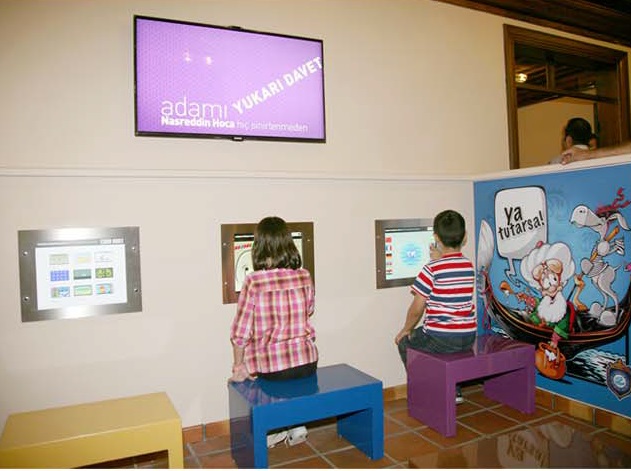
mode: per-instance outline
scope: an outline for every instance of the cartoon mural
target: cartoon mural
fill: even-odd
[[[631,369],[629,365],[629,325],[631,318],[631,202],[631,164],[516,178],[476,182],[474,186],[477,241],[478,305],[480,330],[488,330],[536,345],[537,385],[553,392],[631,417]]]

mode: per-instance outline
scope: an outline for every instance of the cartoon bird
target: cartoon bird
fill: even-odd
[[[623,238],[614,239],[621,229],[630,230],[625,219],[619,211],[598,211],[598,215],[585,205],[579,205],[574,209],[570,218],[570,222],[580,228],[590,228],[598,234],[598,239],[589,258],[581,259],[581,273],[578,277],[587,276],[603,297],[603,304],[595,302],[590,306],[589,313],[598,319],[602,325],[614,325],[617,321],[619,302],[617,295],[611,287],[616,275],[617,267],[612,267],[603,258],[613,253],[623,255],[625,251]],[[615,312],[604,310],[610,297],[615,303]],[[610,231],[611,225],[616,222],[619,224]]]

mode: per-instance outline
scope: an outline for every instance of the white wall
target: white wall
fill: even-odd
[[[163,390],[171,397],[186,426],[228,419],[226,384],[231,364],[228,330],[235,306],[221,304],[220,223],[253,222],[274,213],[290,221],[315,221],[316,325],[322,365],[348,362],[383,380],[385,388],[406,382],[392,339],[402,323],[410,297],[406,288],[375,290],[374,259],[374,219],[429,217],[448,207],[462,211],[470,227],[474,224],[471,173],[502,171],[509,167],[501,18],[432,1],[386,0],[55,0],[0,0],[0,260],[0,424],[12,412]],[[132,14],[140,14],[323,38],[324,42],[328,143],[309,144],[133,137],[133,87]],[[22,323],[20,314],[17,230],[65,227],[113,227],[139,225],[144,312],[79,319]],[[472,257],[474,236],[465,252]]]

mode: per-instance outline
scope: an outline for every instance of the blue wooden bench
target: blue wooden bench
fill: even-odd
[[[310,422],[337,416],[337,432],[373,460],[382,458],[384,442],[383,429],[383,389],[382,382],[345,363],[318,368],[316,374],[308,378],[284,381],[271,381],[262,379],[228,384],[229,396],[231,445],[232,456],[238,467],[255,468],[268,468],[267,435],[272,430],[306,424]]]

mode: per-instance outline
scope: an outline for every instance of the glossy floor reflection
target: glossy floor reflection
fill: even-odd
[[[501,435],[476,441],[471,444],[410,458],[410,468],[631,468],[631,456],[629,452],[629,443],[621,443],[620,438],[607,433],[590,433],[578,430],[565,423],[553,421],[536,426],[528,427]]]
[[[485,397],[479,384],[463,389],[465,402],[457,407],[457,435],[447,439],[408,415],[406,399],[384,402],[385,457],[373,462],[345,440],[337,436],[335,421],[308,424],[308,441],[292,447],[283,444],[269,450],[269,468],[354,468],[358,469],[379,468],[502,468],[569,468],[588,467],[631,468],[631,433],[625,436],[609,429],[538,405],[534,415],[525,415]],[[185,467],[190,468],[235,468],[230,451],[230,439],[228,434],[206,436],[202,441],[184,444]],[[144,456],[100,465],[96,467],[123,468],[167,468],[166,452]]]

